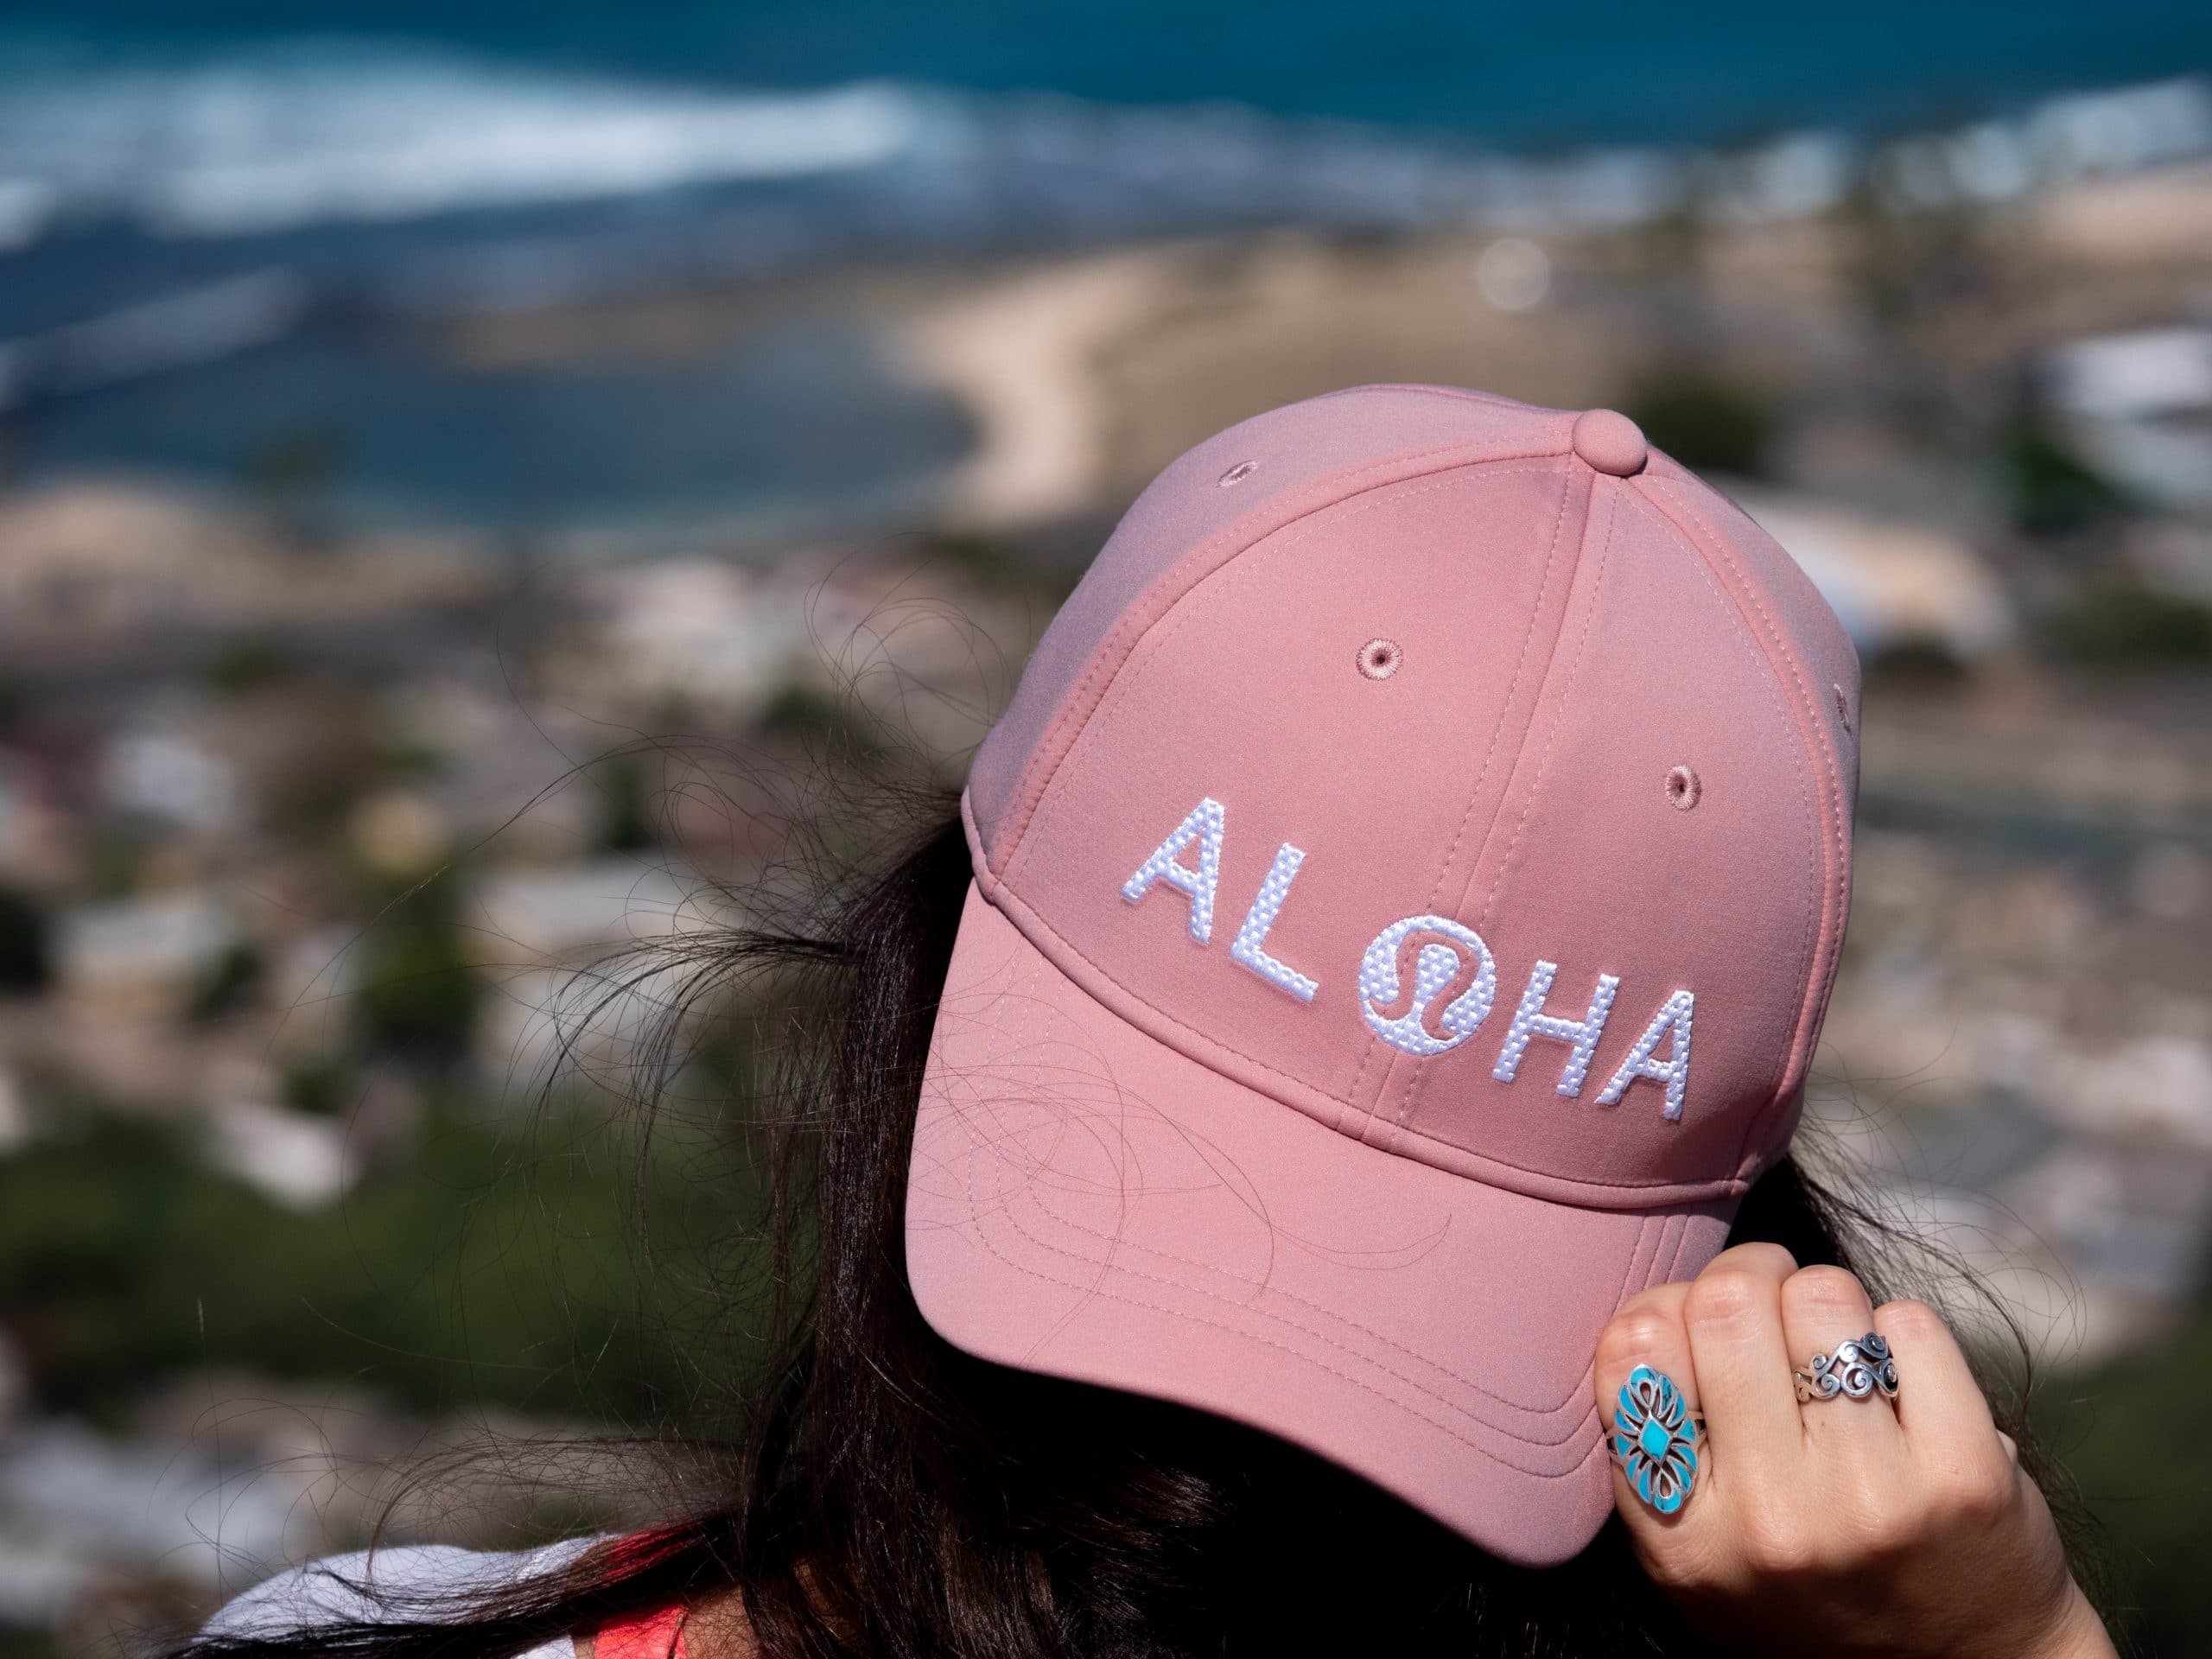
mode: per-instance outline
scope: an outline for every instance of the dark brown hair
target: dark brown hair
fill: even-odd
[[[385,1620],[290,1634],[203,1637],[175,1650],[179,1658],[499,1659],[629,1613],[737,1591],[768,1659],[1155,1659],[1325,1651],[1538,1656],[1688,1653],[1694,1644],[1635,1564],[1616,1523],[1573,1562],[1541,1572],[1504,1564],[1357,1478],[1273,1438],[1181,1408],[1003,1369],[960,1354],[918,1317],[903,1272],[902,1195],[925,1054],[969,874],[958,823],[940,821],[874,874],[836,885],[791,925],[735,931],[690,950],[702,988],[749,996],[772,984],[786,1033],[761,1123],[770,1179],[764,1249],[779,1342],[733,1443],[690,1450],[724,1476],[694,1513],[534,1582],[461,1605],[393,1606]],[[1733,1237],[1780,1243],[1802,1263],[1839,1263],[1860,1274],[1878,1300],[1911,1287],[1912,1247],[1789,1160],[1765,1175],[1743,1204]],[[1999,1398],[1999,1419],[2033,1458],[2019,1397]]]

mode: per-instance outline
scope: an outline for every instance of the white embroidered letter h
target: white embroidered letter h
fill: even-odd
[[[1573,1051],[1555,1087],[1558,1094],[1571,1098],[1579,1096],[1621,982],[1614,975],[1600,974],[1586,1014],[1579,1021],[1543,1012],[1559,967],[1554,963],[1537,960],[1515,1014],[1492,1074],[1499,1083],[1514,1083],[1531,1039],[1540,1035],[1568,1044]]]

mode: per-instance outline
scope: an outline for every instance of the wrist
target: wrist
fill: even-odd
[[[2117,1659],[2117,1650],[2102,1620],[2077,1585],[2069,1582],[2068,1599],[2047,1639],[2035,1647],[2027,1659]]]

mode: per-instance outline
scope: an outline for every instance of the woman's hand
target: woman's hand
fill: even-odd
[[[1610,1442],[1618,1392],[1638,1365],[1669,1376],[1706,1421],[1694,1489],[1675,1513],[1663,1516],[1639,1497],[1615,1461],[1615,1497],[1644,1568],[1703,1630],[1729,1648],[1796,1655],[1943,1655],[1954,1659],[2068,1659],[2113,1653],[2102,1625],[2071,1578],[2051,1516],[2009,1440],[1998,1430],[1958,1345],[1938,1316],[1919,1302],[1892,1302],[1876,1311],[1856,1279],[1839,1268],[1799,1268],[1778,1245],[1749,1244],[1726,1250],[1692,1283],[1656,1287],[1627,1302],[1601,1336],[1595,1381]],[[1792,1371],[1872,1331],[1888,1341],[1901,1384],[1897,1400],[1840,1397],[1798,1404]]]

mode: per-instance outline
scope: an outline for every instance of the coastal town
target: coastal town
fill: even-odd
[[[25,1654],[91,1652],[121,1630],[193,1617],[263,1567],[421,1523],[494,1541],[617,1516],[549,1513],[517,1463],[468,1464],[443,1498],[396,1489],[378,1464],[652,1418],[719,1360],[637,1319],[626,1235],[646,1215],[672,1260],[720,1239],[722,1203],[685,1178],[686,1160],[741,1138],[714,1110],[742,1058],[696,1031],[671,1135],[640,1153],[624,1118],[674,995],[661,969],[609,974],[740,920],[787,871],[795,832],[844,847],[885,830],[861,786],[949,798],[1036,639],[1128,497],[1188,442],[1260,408],[1358,381],[1457,382],[1557,407],[1615,407],[1730,491],[1804,566],[1850,626],[1866,670],[1856,890],[1847,958],[1808,1097],[1808,1153],[2010,1303],[2047,1375],[2128,1364],[2204,1325],[2212,1270],[2212,156],[2173,143],[2026,175],[1993,128],[1903,146],[1873,180],[1785,146],[1728,158],[1680,208],[1610,223],[1594,212],[1357,232],[1290,224],[1097,247],[878,264],[442,315],[407,349],[549,375],[583,359],[693,359],[836,322],[961,434],[956,459],[870,504],[516,525],[351,511],[342,453],[280,448],[222,483],[119,467],[11,472],[8,454],[44,404],[0,412],[0,1617]],[[308,1263],[347,1263],[367,1287],[342,1304],[318,1301]],[[518,1314],[499,1300],[533,1274],[556,1283]]]

